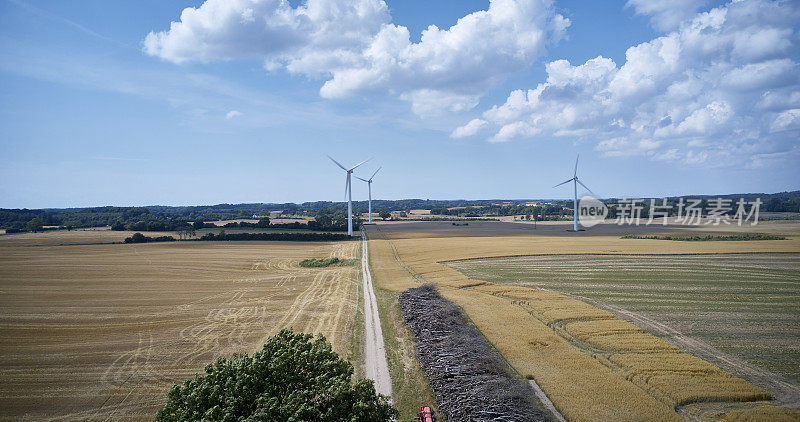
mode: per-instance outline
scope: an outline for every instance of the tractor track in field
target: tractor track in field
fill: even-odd
[[[156,369],[164,363],[156,356],[161,356],[164,348],[191,344],[183,353],[172,358],[177,362],[192,362],[202,360],[203,356],[221,350],[236,350],[251,344],[247,339],[248,335],[269,326],[276,328],[292,327],[298,331],[319,333],[325,331],[330,343],[335,345],[339,332],[345,330],[343,320],[348,310],[346,303],[330,299],[347,295],[348,284],[342,281],[350,275],[348,268],[335,268],[318,271],[299,268],[295,259],[278,259],[254,262],[250,270],[270,270],[277,272],[275,287],[291,286],[300,278],[311,277],[311,281],[295,299],[280,319],[276,321],[269,302],[279,293],[254,295],[253,289],[246,285],[249,279],[233,280],[235,288],[189,302],[171,310],[155,313],[149,316],[159,319],[206,306],[209,301],[220,301],[208,310],[205,317],[182,328],[172,340],[155,342],[151,328],[139,333],[137,347],[123,353],[104,371],[102,382],[110,386],[112,392],[97,409],[68,415],[78,419],[90,419],[112,415],[124,415],[126,410],[136,408],[139,404],[129,402],[131,394],[149,380],[164,378]],[[335,248],[333,254],[343,258],[354,257],[357,248],[347,245]],[[259,344],[265,343],[267,336]]]
[[[769,371],[757,367],[743,360],[724,353],[705,342],[686,335],[680,331],[667,325],[638,313],[582,296],[570,295],[563,292],[556,292],[585,302],[614,314],[621,319],[629,321],[646,331],[658,333],[671,343],[694,356],[713,362],[734,375],[739,376],[768,391],[776,401],[787,407],[800,408],[800,387]],[[543,290],[555,292],[556,291],[540,288]]]

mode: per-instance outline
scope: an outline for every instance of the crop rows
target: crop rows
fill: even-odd
[[[662,254],[716,252],[788,252],[798,244],[794,240],[767,242],[674,242],[621,239],[617,236],[555,237],[541,236],[445,237],[440,234],[405,233],[399,238],[386,230],[370,232],[372,264],[380,288],[401,292],[427,283],[435,284],[441,295],[461,308],[470,321],[520,374],[536,381],[561,414],[569,420],[605,420],[628,421],[653,420],[682,420],[685,414],[697,419],[719,418],[737,411],[737,417],[758,416],[775,420],[786,414],[796,419],[798,412],[764,400],[767,393],[643,331],[638,327],[615,318],[614,314],[574,298],[533,288],[513,285],[530,276],[544,276],[563,285],[582,285],[588,289],[599,288],[596,282],[584,283],[573,278],[598,269],[582,268],[560,256],[518,257],[522,255],[587,252],[621,254],[609,258],[608,268],[622,274],[657,257],[640,255],[629,257],[619,255],[645,252]],[[558,268],[549,271],[526,269],[525,274],[498,274],[498,268],[485,268],[477,258],[500,257],[506,261],[541,259]],[[699,257],[717,271],[728,272],[727,265]],[[687,300],[698,300],[691,294],[696,290],[683,288],[682,293]],[[719,282],[720,275],[707,275],[707,283]],[[763,277],[750,270],[737,269],[737,273]],[[494,284],[494,274],[502,275],[504,284]],[[473,264],[478,271],[458,272]],[[587,261],[598,255],[581,255],[579,259]],[[628,287],[632,282],[620,279],[618,283]],[[669,260],[677,256],[664,255],[657,258]],[[687,259],[692,255],[678,255],[677,259]],[[636,274],[639,280],[647,279],[644,274]],[[741,256],[731,258],[741,263]]]

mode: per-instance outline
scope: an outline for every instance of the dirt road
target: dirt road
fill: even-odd
[[[392,386],[388,366],[383,336],[378,311],[376,297],[374,293],[368,258],[368,243],[365,233],[362,232],[363,245],[362,256],[362,283],[364,295],[364,307],[366,340],[365,349],[365,364],[367,377],[374,381],[376,391],[391,398],[392,394]]]

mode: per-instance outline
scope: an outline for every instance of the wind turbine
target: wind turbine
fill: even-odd
[[[343,166],[338,162],[329,156],[327,157],[342,169],[347,172],[346,181],[345,193],[347,197],[348,206],[347,210],[348,230],[348,235],[353,237],[352,220],[352,206],[351,183],[351,177],[353,170],[371,159],[371,158],[363,161],[348,169]]]
[[[573,230],[577,232],[579,230],[578,221],[578,207],[577,188],[577,184],[579,184],[590,192],[593,196],[595,194],[585,185],[580,181],[577,175],[577,170],[579,155],[576,158],[576,160],[573,178],[567,180],[554,186],[554,188],[565,184],[573,181],[574,189],[574,223]]]
[[[355,176],[357,178],[367,183],[368,183],[369,198],[368,205],[369,220],[369,224],[372,224],[372,220],[371,199],[371,184],[373,181],[374,176],[375,176],[382,167],[379,167],[368,180]]]

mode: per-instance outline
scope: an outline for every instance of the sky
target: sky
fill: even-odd
[[[778,0],[570,1],[528,0],[347,0],[65,1],[0,0],[0,208],[21,208],[329,201],[343,200],[345,175],[326,155],[348,166],[373,157],[354,172],[364,178],[381,166],[372,188],[374,199],[526,199],[571,197],[571,189],[553,186],[569,178],[579,154],[578,176],[600,197],[648,197],[798,190],[800,181],[800,2]],[[353,199],[366,199],[366,184],[353,180]]]

